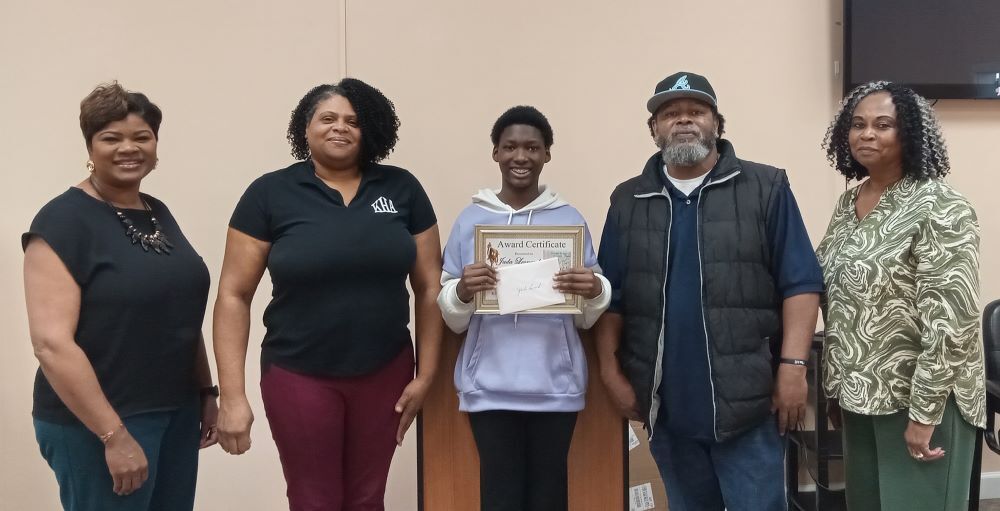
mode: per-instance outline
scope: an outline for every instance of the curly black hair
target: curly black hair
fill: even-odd
[[[393,150],[398,138],[398,129],[400,125],[393,103],[377,89],[360,80],[353,78],[345,78],[335,84],[321,84],[308,91],[292,112],[287,132],[287,138],[291,146],[291,155],[298,160],[305,160],[311,157],[306,135],[306,129],[320,102],[334,95],[342,96],[348,100],[356,113],[361,135],[359,163],[362,167],[385,159]]]
[[[537,128],[541,133],[543,138],[543,142],[546,149],[550,148],[554,142],[554,137],[553,130],[548,120],[539,110],[531,106],[519,105],[511,108],[506,111],[495,121],[490,134],[491,140],[494,146],[499,145],[499,141],[503,131],[508,127],[512,125],[527,125]]]
[[[892,82],[878,81],[858,86],[846,96],[826,133],[822,146],[826,150],[829,163],[849,180],[861,180],[869,175],[869,171],[852,157],[849,142],[849,134],[854,110],[862,99],[875,92],[884,91],[889,93],[896,110],[898,134],[901,146],[902,162],[904,175],[919,180],[944,177],[951,170],[946,146],[933,110],[928,101],[909,88]]]
[[[714,116],[718,121],[718,130],[716,134],[718,138],[722,138],[724,132],[725,118],[718,110],[717,106],[713,105],[709,105]],[[647,126],[651,135],[655,140],[654,124],[656,113],[653,113],[647,120]]]

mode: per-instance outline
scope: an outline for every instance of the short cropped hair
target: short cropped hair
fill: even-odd
[[[116,81],[99,85],[80,102],[80,126],[88,148],[92,145],[93,137],[110,123],[124,119],[130,114],[135,114],[142,118],[149,126],[153,133],[154,137],[158,139],[158,133],[162,118],[162,111],[142,93],[128,91]]]
[[[543,138],[543,142],[546,149],[550,148],[554,142],[554,136],[552,128],[546,117],[538,110],[535,107],[522,105],[513,107],[504,112],[495,122],[492,128],[490,136],[494,146],[499,145],[499,141],[502,133],[507,127],[514,125],[527,125],[537,128],[541,133]]]

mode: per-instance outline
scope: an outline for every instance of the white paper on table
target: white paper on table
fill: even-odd
[[[498,280],[496,290],[500,314],[508,314],[545,306],[564,303],[565,299],[564,295],[553,288],[555,274],[561,269],[557,258],[550,258],[534,262],[505,266],[496,270]]]
[[[630,511],[646,511],[655,508],[655,504],[652,489],[651,483],[646,483],[636,486],[630,487],[629,492],[630,496],[629,500],[630,504]]]

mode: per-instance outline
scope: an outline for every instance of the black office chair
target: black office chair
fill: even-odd
[[[978,432],[973,464],[972,478],[970,482],[969,511],[978,511],[979,507],[980,486],[983,438],[990,449],[1000,455],[1000,444],[997,439],[997,430],[995,420],[996,413],[1000,413],[1000,300],[995,300],[986,306],[983,313],[983,334],[985,366],[986,402],[987,422],[985,431]]]

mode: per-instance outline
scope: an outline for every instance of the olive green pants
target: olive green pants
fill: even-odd
[[[949,398],[941,424],[935,428],[930,444],[931,449],[942,447],[946,453],[944,457],[935,461],[923,462],[911,457],[904,439],[904,433],[908,423],[907,410],[884,416],[870,416],[843,411],[844,458],[847,505],[849,511],[959,511],[966,510],[976,437],[976,429],[961,417],[953,398]]]

